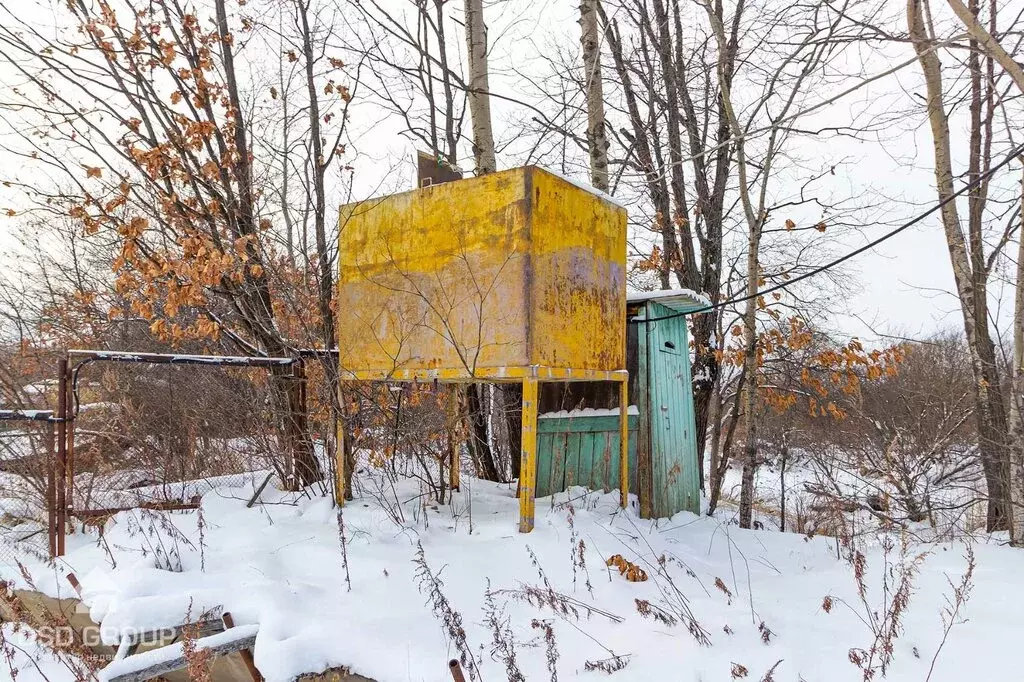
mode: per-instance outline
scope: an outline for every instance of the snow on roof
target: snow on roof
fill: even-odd
[[[683,311],[712,305],[710,299],[704,295],[689,289],[670,289],[649,291],[627,290],[627,302],[636,303],[650,301],[656,301],[673,309]]]
[[[625,204],[611,195],[592,186],[582,181],[569,177],[549,168],[540,166],[536,166],[538,169],[555,176],[570,184],[571,184],[589,193],[596,195],[606,201],[624,209],[627,208]]]

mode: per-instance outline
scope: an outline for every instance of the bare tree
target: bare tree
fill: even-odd
[[[320,313],[314,337],[293,337],[291,296],[280,296],[276,250],[277,236],[268,197],[275,197],[269,167],[258,154],[263,122],[253,115],[248,55],[258,23],[219,0],[197,9],[171,0],[159,3],[128,3],[116,17],[107,6],[75,1],[62,10],[72,30],[53,39],[9,12],[0,35],[0,56],[14,65],[25,86],[6,105],[26,122],[25,132],[7,147],[60,181],[60,186],[17,184],[35,211],[73,217],[89,240],[107,250],[118,278],[112,284],[127,302],[102,313],[116,317],[130,312],[149,321],[153,335],[178,340],[225,337],[243,354],[287,355],[295,345],[309,346],[331,337],[332,256],[324,200],[320,202],[318,252],[313,256],[318,292],[313,305]],[[293,485],[305,485],[320,477],[319,466],[306,437],[296,453]],[[275,377],[278,404],[286,420],[298,422],[292,381],[283,375]],[[313,162],[321,170],[330,153]],[[36,137],[29,130],[46,131]]]
[[[958,205],[954,199],[956,174],[953,168],[952,142],[941,58],[933,48],[936,38],[925,15],[929,12],[927,0],[910,0],[907,5],[907,23],[910,37],[924,75],[927,94],[926,107],[932,135],[938,197],[942,202],[941,218],[949,253],[974,375],[979,444],[988,490],[988,527],[989,531],[1009,528],[1009,489],[1008,414],[1000,383],[1000,373],[989,323],[988,284],[994,257],[985,253],[985,212],[989,199],[993,123],[999,104],[998,84],[993,74],[994,53],[983,56],[976,20],[969,42],[967,73],[970,84],[970,112],[968,178],[977,185],[968,196],[967,234],[965,238]],[[980,10],[977,0],[972,0],[968,14],[976,18]],[[995,25],[995,5],[991,6],[990,22]]]
[[[1011,387],[1008,424],[1009,457],[1008,468],[1009,503],[1010,507],[1008,515],[1012,543],[1019,545],[1024,544],[1024,424],[1021,417],[1022,403],[1024,399],[1024,266],[1021,261],[1024,254],[1024,223],[1019,234],[1018,270],[1015,286],[1015,301],[1013,323],[1013,349],[1011,373]],[[1012,79],[1020,93],[1024,96],[1024,70],[993,35],[979,20],[979,9],[976,2],[970,7],[966,6],[959,0],[946,0],[972,37],[972,47],[977,46],[992,60],[996,61]],[[990,23],[995,29],[996,11],[994,3],[990,11]],[[1022,218],[1024,222],[1024,194],[1022,194]],[[975,58],[971,67],[976,68]],[[986,73],[992,72],[991,65]]]
[[[833,19],[812,14],[800,29],[803,34],[789,40],[795,46],[770,77],[762,102],[777,98],[781,103],[778,111],[769,114],[771,122],[766,148],[757,165],[756,177],[748,160],[746,133],[737,116],[729,81],[728,56],[730,41],[721,17],[709,1],[704,6],[713,30],[718,49],[718,78],[725,115],[734,137],[739,194],[748,233],[747,243],[745,309],[743,314],[744,340],[745,417],[746,437],[739,517],[740,528],[751,527],[755,474],[758,464],[757,407],[758,375],[758,350],[757,311],[762,305],[758,292],[762,274],[759,257],[762,233],[772,207],[768,203],[768,187],[773,176],[772,172],[786,135],[777,122],[786,117],[803,91],[809,77],[831,51],[831,41],[838,28],[842,11]]]

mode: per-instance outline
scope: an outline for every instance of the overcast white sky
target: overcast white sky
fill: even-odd
[[[915,102],[914,93],[921,90],[916,64],[847,97],[803,123],[807,127],[843,124],[852,121],[877,121],[890,113],[907,109],[908,114],[885,124],[866,142],[838,136],[807,143],[797,151],[802,159],[840,164],[825,190],[845,199],[860,197],[876,206],[859,214],[865,223],[861,232],[847,234],[837,252],[860,245],[913,216],[935,201],[930,140],[919,99]],[[857,284],[836,308],[834,323],[846,333],[871,339],[875,330],[918,336],[940,328],[957,328],[961,323],[956,300],[950,294],[953,276],[937,215],[848,264],[847,271],[856,276]],[[488,4],[488,12],[498,13],[490,30],[500,38],[493,47],[494,89],[520,98],[519,83],[512,72],[537,68],[543,51],[559,45],[569,50],[578,45],[578,25],[574,22],[575,0],[509,3]],[[406,188],[411,186],[411,164],[395,176],[391,169],[395,159],[412,159],[413,145],[398,135],[397,123],[383,122],[365,105],[353,107],[352,127],[360,131],[354,148],[361,152],[354,160],[357,198],[381,187]],[[503,124],[525,113],[501,102],[495,104],[497,133],[501,139]],[[18,159],[0,152],[0,175],[22,174]],[[12,221],[0,218],[0,252],[11,245]],[[38,10],[36,0],[19,0],[18,13],[33,12],[45,21],[50,12]],[[894,48],[890,56],[895,62],[913,56],[908,46]],[[867,71],[883,71],[891,65],[874,57],[867,60]],[[805,104],[814,104],[832,93],[809,93]],[[0,186],[0,208],[7,207],[11,198]],[[0,85],[11,73],[0,64]]]

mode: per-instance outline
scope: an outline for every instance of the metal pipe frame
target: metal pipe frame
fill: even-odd
[[[51,555],[63,557],[68,513],[78,516],[89,516],[89,509],[72,513],[74,474],[74,421],[78,414],[77,383],[78,375],[82,368],[93,362],[112,362],[124,364],[143,364],[196,365],[214,367],[261,367],[266,368],[291,366],[299,381],[304,384],[303,362],[301,358],[229,356],[70,349],[58,363],[58,408],[55,416],[51,414],[48,420],[57,424],[56,445],[56,458],[50,467],[48,489],[52,487]],[[20,412],[30,414],[43,411],[0,410],[0,419],[4,413],[12,415]],[[305,390],[302,386],[299,400],[305,402]]]

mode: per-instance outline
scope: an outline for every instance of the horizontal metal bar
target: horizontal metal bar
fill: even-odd
[[[0,421],[40,421],[47,422],[53,420],[53,412],[48,410],[0,409]]]
[[[323,349],[315,348],[300,348],[293,351],[300,357],[318,357],[327,355],[330,356],[336,356],[340,353],[338,348]]]
[[[296,358],[286,357],[263,357],[171,354],[136,352],[74,349],[67,352],[69,356],[82,359],[128,363],[195,365],[260,367],[290,365],[296,362]]]
[[[532,365],[513,367],[483,367],[472,371],[456,368],[430,369],[397,369],[389,371],[379,370],[341,370],[342,378],[346,380],[369,381],[424,382],[459,383],[471,382],[518,383],[525,379],[534,379],[544,382],[579,382],[602,381],[623,382],[628,381],[628,372],[624,370],[589,370]]]

